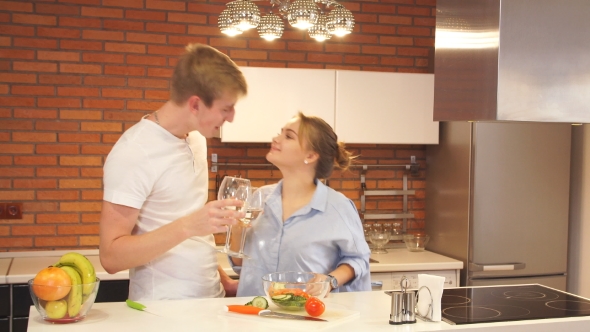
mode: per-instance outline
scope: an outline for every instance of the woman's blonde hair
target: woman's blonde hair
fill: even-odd
[[[170,93],[171,100],[178,105],[180,105],[187,101],[191,96],[195,95],[201,98],[206,106],[210,107],[215,99],[220,98],[224,92],[236,93],[238,96],[247,95],[247,83],[242,73],[236,64],[226,55],[214,48],[203,44],[189,44],[186,48],[186,52],[180,58],[174,70],[171,82]]]
[[[335,167],[341,170],[346,170],[351,165],[352,161],[357,156],[352,156],[352,153],[346,150],[343,142],[338,142],[338,138],[332,127],[321,118],[314,116],[307,116],[300,112],[296,115],[300,122],[299,131],[300,143],[302,147],[318,153],[319,156],[315,171],[315,178],[324,179],[328,178],[332,173]]]

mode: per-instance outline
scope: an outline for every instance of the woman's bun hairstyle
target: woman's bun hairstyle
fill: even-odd
[[[338,141],[337,136],[332,127],[321,118],[314,116],[306,116],[300,111],[297,116],[300,121],[299,135],[303,138],[302,142],[305,148],[318,153],[319,157],[316,166],[316,170],[315,177],[321,179],[329,178],[335,167],[341,170],[346,170],[351,165],[352,161],[355,157],[350,152],[345,149],[344,143]]]

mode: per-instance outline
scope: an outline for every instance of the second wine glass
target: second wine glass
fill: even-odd
[[[240,200],[245,203],[251,192],[251,185],[250,180],[231,176],[225,176],[219,188],[218,195],[218,200],[229,199],[235,199]],[[232,251],[230,248],[231,241],[232,225],[227,225],[227,232],[226,241],[223,249],[219,250],[218,251],[234,257],[240,257],[240,253]],[[236,209],[236,207],[226,207],[226,209]]]
[[[256,220],[263,210],[264,199],[262,191],[258,188],[251,188],[252,192],[249,196],[244,205],[243,211],[245,211],[245,217],[241,221],[243,229],[241,235],[240,247],[239,252],[239,257],[249,258],[243,251],[245,243],[245,239],[247,231],[250,226],[252,221]]]

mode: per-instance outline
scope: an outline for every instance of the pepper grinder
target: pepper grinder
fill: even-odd
[[[402,319],[403,323],[410,323],[408,324],[416,323],[415,310],[416,302],[415,291],[406,291],[403,295],[403,315]]]

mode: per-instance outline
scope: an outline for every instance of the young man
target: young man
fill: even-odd
[[[233,209],[223,209],[227,206],[241,206],[241,202],[236,200],[213,201],[206,204],[208,193],[208,175],[205,137],[211,137],[227,120],[232,123],[238,98],[247,94],[247,84],[239,68],[224,54],[207,45],[191,44],[176,65],[171,82],[170,99],[158,110],[143,118],[123,134],[107,157],[104,167],[104,198],[100,222],[100,256],[102,267],[111,274],[129,268],[130,278],[129,298],[135,300],[175,299],[201,297],[219,297],[235,295],[238,283],[230,279],[218,265],[214,248],[214,239],[212,234],[225,231],[227,225],[232,225],[244,214]]]

